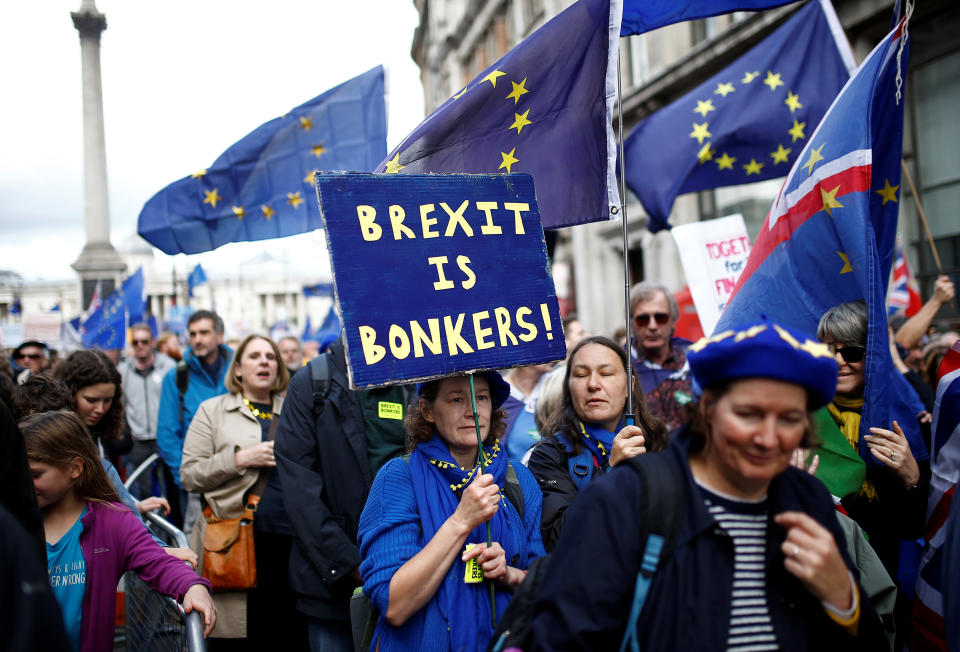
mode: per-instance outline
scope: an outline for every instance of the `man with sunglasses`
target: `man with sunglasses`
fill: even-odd
[[[679,315],[678,303],[665,287],[647,282],[641,282],[631,287],[630,298],[632,342],[636,358],[636,371],[650,412],[664,421],[671,432],[688,421],[684,406],[692,401],[691,382],[685,353],[692,342],[673,335]]]
[[[18,369],[17,381],[22,384],[30,375],[34,375],[50,368],[49,349],[45,343],[35,340],[25,340],[13,352],[12,359]]]
[[[134,441],[132,452],[124,458],[127,462],[127,473],[131,472],[153,453],[157,452],[157,424],[163,377],[176,364],[170,357],[155,351],[153,334],[148,324],[138,323],[131,327],[131,341],[132,355],[118,365],[121,376],[125,413]],[[141,499],[153,495],[151,484],[155,472],[142,474],[132,488],[132,494]]]

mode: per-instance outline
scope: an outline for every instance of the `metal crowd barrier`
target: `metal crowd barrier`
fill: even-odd
[[[125,650],[142,651],[206,652],[206,642],[203,636],[204,625],[202,615],[196,611],[186,615],[181,605],[171,598],[159,594],[132,572],[127,572],[124,576],[126,622],[123,633]],[[174,547],[189,547],[184,533],[157,513],[149,512],[143,515],[152,534]],[[142,463],[126,480],[125,485],[128,489],[158,458],[154,453]]]

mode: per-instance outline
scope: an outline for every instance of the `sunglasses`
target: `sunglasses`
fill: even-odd
[[[151,339],[134,339],[130,341],[132,341],[132,345],[147,345],[151,343]]]
[[[665,325],[669,319],[669,314],[667,313],[657,312],[659,313],[650,314],[642,313],[635,315],[633,319],[637,326],[643,327],[649,324],[650,320],[655,320],[658,325]]]
[[[19,359],[33,359],[31,360],[41,359],[44,355],[36,353],[32,353],[26,354],[22,353],[15,357]]]
[[[829,347],[834,354],[839,353],[844,361],[848,363],[856,363],[864,360],[866,348],[862,346],[853,346],[851,345],[840,347],[831,344]]]

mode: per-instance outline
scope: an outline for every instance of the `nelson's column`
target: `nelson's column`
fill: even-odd
[[[100,65],[100,35],[106,27],[106,16],[98,11],[93,0],[82,0],[79,11],[70,13],[74,24],[79,33],[81,48],[84,146],[84,203],[86,243],[79,257],[71,266],[80,275],[82,308],[88,306],[97,283],[101,282],[102,298],[109,295],[126,266],[110,243],[109,217],[102,92]]]

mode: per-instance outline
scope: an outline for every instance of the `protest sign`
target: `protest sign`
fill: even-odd
[[[704,334],[712,333],[722,311],[726,304],[747,261],[751,247],[742,216],[737,214],[728,217],[676,226],[672,230]]]
[[[61,322],[62,318],[60,312],[46,312],[44,313],[30,313],[24,316],[22,324],[22,338],[25,340],[35,340],[46,343],[50,346],[57,347],[59,345],[61,330]]]
[[[441,377],[449,374],[546,362],[564,358],[565,347],[555,289],[548,267],[544,238],[532,178],[528,175],[382,175],[351,173],[321,173],[315,177],[334,278],[336,304],[344,329],[351,387],[358,388]]]

